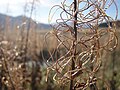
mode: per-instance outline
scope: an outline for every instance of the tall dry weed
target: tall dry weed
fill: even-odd
[[[56,48],[59,53],[60,50],[62,46],[66,50],[65,54],[55,59],[52,56],[53,53],[49,52],[51,59],[46,60],[49,62],[47,63],[48,67],[47,72],[49,76],[49,74],[51,70],[55,72],[54,77],[53,75],[53,80],[62,86],[66,86],[67,87],[69,83],[69,90],[85,90],[89,88],[91,89],[89,90],[98,90],[99,86],[98,82],[103,81],[107,90],[110,90],[108,83],[98,76],[97,75],[100,69],[102,61],[102,51],[113,51],[116,47],[118,43],[118,39],[116,35],[116,26],[114,22],[111,27],[110,22],[110,21],[114,21],[114,19],[107,15],[106,11],[111,5],[115,5],[116,15],[115,20],[117,19],[118,11],[118,9],[115,1],[113,0],[108,1],[108,0],[81,0],[75,0],[69,4],[68,5],[66,0],[60,3],[62,4],[60,5],[56,5],[51,8],[49,16],[49,20],[52,21],[52,19],[55,15],[59,13],[59,17],[56,21],[57,25],[52,25],[54,31],[47,34],[46,33],[45,40],[46,44],[47,42],[47,37],[51,35],[55,36],[56,39],[57,37],[57,44]],[[106,22],[108,26],[107,28],[99,28],[99,24],[105,22]],[[79,35],[79,32],[83,30],[84,29],[85,30],[82,35]],[[106,39],[104,43],[103,39]],[[52,63],[48,63],[52,61],[54,62]],[[88,28],[86,29],[83,28]]]

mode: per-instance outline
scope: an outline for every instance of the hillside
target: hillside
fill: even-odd
[[[14,17],[3,14],[0,13],[0,30],[4,30],[7,24],[7,27],[8,25],[11,30],[13,30],[16,26],[20,26],[24,25],[26,29],[28,26],[29,22],[31,22],[31,26],[35,26],[37,30],[47,30],[51,29],[51,26],[48,24],[38,23],[31,19],[27,17],[21,15],[21,16]]]
[[[120,28],[120,20],[115,20],[117,21],[110,21],[110,25],[112,28],[113,24],[114,23],[115,23],[117,28]],[[108,24],[105,22],[98,25],[100,26],[98,27],[103,28],[108,27]]]
[[[9,29],[12,30],[16,27],[19,26],[19,27],[23,27],[23,25],[25,29],[26,27],[26,30],[29,24],[30,21],[31,23],[31,27],[30,28],[34,27],[35,28],[38,30],[50,30],[52,28],[49,24],[39,23],[33,20],[34,19],[28,19],[30,18],[21,15],[21,16],[14,17],[3,14],[0,13],[0,30],[5,30],[6,26],[8,27],[9,25]],[[99,26],[101,28],[109,27],[108,26],[106,22],[102,23],[100,23]],[[120,20],[118,20],[113,22],[117,23],[116,24],[117,28],[119,28],[120,26]],[[110,22],[111,28],[112,26],[113,21]],[[64,28],[60,28],[62,29],[66,29],[65,26]],[[68,24],[71,25],[73,24]],[[56,26],[57,28],[57,25]]]

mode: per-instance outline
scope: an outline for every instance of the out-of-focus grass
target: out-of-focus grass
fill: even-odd
[[[31,57],[33,61],[36,61],[41,59],[39,54],[45,50],[49,50],[45,52],[47,53],[55,49],[56,49],[57,45],[57,41],[58,42],[55,37],[51,34],[47,36],[46,37],[46,43],[45,40],[45,36],[47,32],[53,32],[49,30],[30,30],[28,40],[28,56],[30,59]],[[114,69],[115,72],[114,79],[117,82],[115,83],[117,90],[119,90],[120,88],[120,72],[119,74],[120,68],[120,50],[120,39],[119,41],[120,35],[120,29],[117,29],[118,42],[118,46],[115,50],[115,55],[113,59],[113,54],[111,52],[103,51],[100,53],[104,56],[101,57],[103,58],[102,61],[103,62],[102,65],[100,72],[99,71],[97,75],[99,76],[105,80],[107,80],[109,84],[112,81],[113,67],[112,68],[113,62],[112,60],[114,59],[114,64],[115,62]],[[27,43],[25,41],[26,35],[26,31],[21,32],[21,30],[17,30],[17,29],[13,31],[12,30],[4,31],[0,31],[0,41],[7,41],[11,43],[12,43],[13,47],[15,46],[20,47],[22,44],[23,46]],[[50,89],[53,90],[60,89],[56,87],[58,86],[54,81],[53,82],[51,77],[49,81],[50,82],[45,82],[46,74],[46,66],[39,66],[41,67],[41,76],[42,74],[41,78],[42,78],[40,83],[39,85],[39,89],[48,90],[48,88],[52,88]],[[89,31],[83,30],[84,31],[79,31],[78,36],[79,37],[81,37],[83,33],[84,34],[89,33]],[[104,37],[100,40],[103,42],[104,42],[108,39],[106,39],[107,36]],[[61,53],[58,53],[62,55],[64,52],[64,48],[61,47]],[[81,47],[78,47],[78,50],[81,50]],[[68,47],[70,42],[68,41],[69,42],[65,44],[67,45],[68,43]],[[102,86],[102,80],[101,82],[101,88]],[[48,55],[50,54],[46,54],[44,55]],[[66,38],[61,37],[64,39]],[[43,56],[46,57],[48,56]],[[92,34],[91,32],[90,34]]]

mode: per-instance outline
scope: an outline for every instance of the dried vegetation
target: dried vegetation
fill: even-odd
[[[120,86],[120,80],[117,78],[120,78],[120,74],[118,73],[119,69],[119,64],[118,60],[120,59],[119,54],[119,49],[120,50],[118,41],[119,31],[117,33],[116,24],[114,23],[112,24],[112,28],[109,22],[115,20],[106,14],[106,11],[112,4],[115,5],[116,15],[116,20],[117,16],[117,8],[116,4],[114,0],[75,0],[70,4],[66,4],[68,0],[64,0],[61,5],[57,5],[53,6],[50,12],[49,18],[50,22],[55,14],[54,12],[52,15],[52,10],[60,10],[60,18],[56,20],[57,25],[52,25],[53,30],[47,31],[36,31],[38,30],[28,28],[27,30],[22,29],[25,27],[20,28],[16,28],[14,31],[10,31],[9,28],[4,31],[0,31],[0,89],[3,90],[41,90],[39,89],[46,90],[55,90],[59,89],[66,90],[109,90],[119,90]],[[108,26],[107,28],[99,28],[99,23],[107,22]],[[118,44],[117,50],[115,49]],[[32,12],[30,16],[31,19]],[[47,73],[45,72],[47,68]],[[108,82],[105,81],[108,80]]]

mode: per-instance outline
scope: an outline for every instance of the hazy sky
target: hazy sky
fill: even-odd
[[[33,0],[0,0],[0,13],[5,13],[9,15],[14,16],[23,15],[24,13],[24,11],[25,3]],[[61,1],[64,1],[62,0],[35,0],[39,2],[36,3],[36,8],[33,14],[33,18],[40,22],[44,23],[48,23],[48,15],[51,7],[56,4],[61,4]],[[107,14],[113,17],[115,16],[115,11],[114,7],[115,9],[114,4],[107,12]],[[119,14],[118,19],[120,19],[120,8],[119,10],[120,6],[120,0],[115,0],[117,3],[119,11],[118,16]],[[67,0],[66,1],[70,2],[73,0]]]

